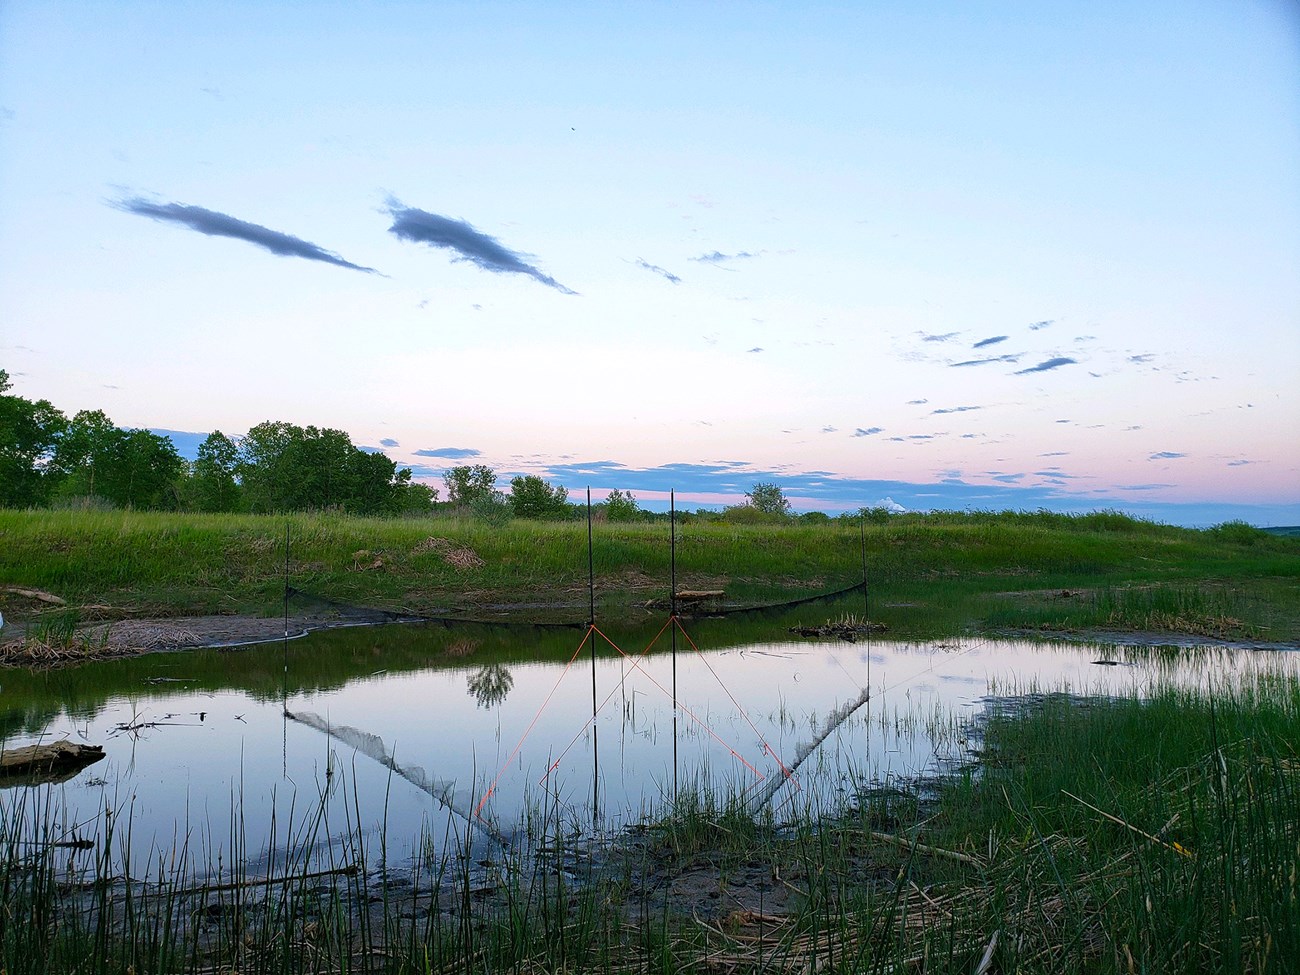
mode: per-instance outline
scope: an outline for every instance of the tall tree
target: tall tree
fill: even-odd
[[[9,393],[11,383],[7,372],[0,368],[0,506],[23,507],[40,504],[47,499],[51,483],[46,468],[54,447],[67,425],[65,416],[46,400],[32,401]]]
[[[525,475],[512,478],[510,501],[515,517],[542,519],[561,519],[568,516],[567,489],[562,486],[554,486],[535,475]]]
[[[218,430],[211,432],[199,446],[196,458],[191,467],[191,475],[189,483],[190,503],[200,511],[213,512],[229,512],[238,510],[240,502],[240,487],[236,476],[239,460],[239,447],[233,440]]]
[[[448,491],[448,500],[453,504],[460,506],[468,506],[491,499],[495,487],[496,473],[487,465],[461,465],[449,469],[443,474],[444,483]]]

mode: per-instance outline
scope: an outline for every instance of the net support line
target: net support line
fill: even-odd
[[[670,619],[651,643],[635,656],[627,653],[598,628],[593,626],[594,631],[630,663],[632,669],[638,670],[662,693],[671,700],[672,693],[639,663],[673,620]],[[729,753],[734,758],[752,772],[760,782],[766,778],[765,774],[748,761],[729,743],[714,731],[711,726],[678,701],[677,707]],[[565,755],[582,735],[581,728],[569,744],[548,769],[542,780],[556,768]],[[607,695],[600,708],[604,707],[617,691],[617,687]],[[587,727],[589,723],[584,723],[583,728]]]

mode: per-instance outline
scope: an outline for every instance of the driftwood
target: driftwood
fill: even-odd
[[[68,780],[90,765],[103,759],[105,754],[102,746],[81,744],[63,740],[51,743],[26,746],[0,752],[0,781],[9,784],[39,784],[56,783]]]
[[[11,585],[4,585],[0,590],[33,599],[53,605],[60,606],[66,606],[65,600],[50,593],[39,590]]]

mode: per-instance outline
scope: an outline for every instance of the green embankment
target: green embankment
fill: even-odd
[[[1109,626],[1285,641],[1300,639],[1300,539],[1272,535],[1238,524],[1196,532],[1104,512],[1082,516],[1008,512],[893,516],[881,525],[838,520],[825,524],[736,525],[718,521],[678,524],[677,575],[679,588],[725,590],[731,604],[772,603],[854,585],[862,580],[864,557],[870,586],[870,614],[901,635],[929,636],[971,629],[1008,628],[1074,629]],[[282,610],[286,526],[290,534],[289,580],[295,590],[352,605],[419,614],[477,613],[505,606],[518,618],[585,618],[588,565],[586,524],[516,521],[497,527],[467,518],[368,519],[329,514],[280,517],[129,512],[0,511],[0,584],[45,590],[64,598],[80,620],[241,613],[273,616]],[[593,565],[602,614],[615,615],[667,594],[670,566],[669,526],[661,523],[599,523],[594,530]],[[10,618],[32,617],[50,608],[9,593],[0,606]]]

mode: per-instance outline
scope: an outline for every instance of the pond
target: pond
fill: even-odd
[[[848,603],[781,615],[595,630],[491,625],[393,625],[325,631],[283,644],[149,656],[52,671],[0,673],[0,728],[6,748],[66,738],[105,746],[107,757],[65,783],[0,790],[4,816],[47,824],[62,838],[103,838],[105,810],[113,826],[112,856],[150,865],[183,855],[216,872],[237,860],[255,872],[287,846],[314,847],[323,863],[363,853],[396,868],[427,855],[489,856],[494,845],[561,831],[573,837],[618,829],[663,809],[678,790],[743,796],[752,804],[770,801],[778,814],[835,808],[870,785],[928,777],[969,761],[972,720],[1001,699],[1060,689],[1083,695],[1140,694],[1153,683],[1204,686],[1217,675],[1271,670],[1296,675],[1298,655],[1222,648],[1162,648],[962,638],[923,644],[860,636],[856,642],[792,637],[791,624],[824,621],[854,608]]]

